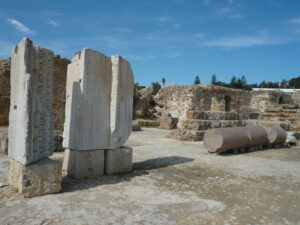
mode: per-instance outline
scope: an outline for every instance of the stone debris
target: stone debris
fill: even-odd
[[[163,113],[163,114],[160,118],[159,120],[160,124],[159,128],[162,129],[168,129],[170,130],[175,129],[177,128],[178,118],[173,117],[168,113]]]
[[[132,124],[132,131],[141,131],[142,130],[140,125],[139,125],[137,121],[133,121]]]
[[[16,188],[20,193],[26,197],[30,197],[59,192],[61,188],[61,166],[60,162],[48,158],[53,152],[54,147],[52,107],[53,73],[53,60],[54,54],[49,50],[34,46],[31,40],[24,38],[19,44],[15,46],[12,52],[11,64],[11,103],[10,107],[8,137],[9,139],[8,150],[8,154],[11,159],[10,164],[9,183]]]
[[[142,119],[138,119],[137,122],[141,127],[159,127],[160,125],[160,121],[156,120],[150,120]]]
[[[4,154],[7,155],[8,153],[8,131],[6,130],[0,130],[0,154]]]
[[[203,130],[182,130],[177,129],[179,130],[174,130],[168,135],[165,137],[168,138],[173,139],[181,141],[202,141],[204,136],[205,131]]]

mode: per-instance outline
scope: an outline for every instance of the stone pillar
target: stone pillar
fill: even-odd
[[[110,108],[111,118],[110,122],[111,132],[111,140],[110,149],[107,149],[105,155],[105,173],[110,174],[125,172],[128,172],[132,170],[132,149],[124,146],[130,135],[132,130],[133,97],[134,91],[134,79],[132,71],[129,62],[120,56],[111,56],[112,68],[112,82],[111,101]]]
[[[115,56],[110,58],[98,52],[88,49],[84,49],[80,52],[76,53],[68,67],[67,78],[66,103],[63,146],[67,149],[65,153],[64,168],[68,175],[78,178],[94,177],[104,174],[105,151],[116,149],[122,152],[124,148],[121,148],[130,136],[132,128],[133,94],[133,75],[130,65],[126,60],[119,56]],[[132,160],[130,160],[130,165],[127,170],[131,170],[131,164]],[[124,160],[125,165],[128,165],[128,160]],[[118,160],[122,164],[123,160]],[[124,169],[114,171],[123,171]]]
[[[67,170],[67,174],[77,178],[91,177],[103,175],[104,171],[104,163],[99,163],[99,161],[104,161],[104,149],[109,149],[111,141],[110,118],[111,78],[111,62],[109,58],[98,52],[88,49],[84,49],[76,53],[68,67],[67,75],[66,102],[63,147],[69,150],[64,156],[69,158],[63,161],[69,165],[63,165]]]
[[[9,119],[9,127],[8,136],[9,140],[8,153],[11,160],[10,181],[12,185],[18,188],[19,192],[25,194],[23,191],[26,185],[26,197],[58,192],[60,189],[61,171],[57,174],[59,163],[49,159],[46,164],[38,162],[46,158],[53,154],[53,131],[52,108],[53,59],[55,55],[49,50],[34,46],[31,40],[25,38],[12,50],[11,85],[11,101]],[[52,190],[51,186],[52,179],[50,173],[55,173],[57,184]],[[41,181],[46,185],[49,183],[49,188],[46,190],[40,187]],[[44,174],[39,171],[44,169],[46,165],[48,174]],[[27,181],[22,180],[26,176]],[[36,190],[38,187],[38,192],[29,190]]]
[[[111,118],[110,122],[111,132],[111,142],[110,149],[116,149],[123,146],[128,139],[131,133],[132,129],[133,98],[134,86],[134,79],[132,71],[129,62],[120,56],[111,56],[112,68],[112,80],[111,101],[110,108]]]

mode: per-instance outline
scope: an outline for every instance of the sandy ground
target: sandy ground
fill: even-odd
[[[97,179],[76,181],[68,178],[64,179],[62,192],[58,194],[25,199],[20,196],[9,186],[0,187],[0,224],[49,224],[53,225],[80,224],[152,224],[167,225],[175,224],[179,225],[232,224],[281,224],[300,224],[300,149],[295,148],[260,151],[235,155],[209,155],[201,143],[181,142],[163,138],[169,131],[153,129],[146,129],[142,132],[134,132],[127,144],[134,148],[134,172],[126,174],[100,177]],[[8,171],[8,159],[4,156],[0,156],[0,183],[5,184]],[[62,154],[56,154],[56,158],[62,158]]]

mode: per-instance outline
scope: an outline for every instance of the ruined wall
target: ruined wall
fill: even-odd
[[[227,88],[211,85],[203,86],[205,85],[198,85],[194,87],[194,91],[191,110],[202,111],[209,111],[218,112],[223,111],[234,112],[239,113],[240,119],[249,118],[249,104],[251,97],[250,92],[241,90]]]
[[[155,101],[158,106],[162,108],[173,117],[178,118],[180,122],[184,119],[186,119],[187,113],[192,107],[193,109],[193,100],[194,90],[195,86],[179,86],[173,85],[175,86],[167,86],[161,89],[158,93],[154,98]]]
[[[8,126],[8,120],[10,101],[10,59],[8,60],[0,60],[0,126]]]
[[[57,56],[54,58],[54,62],[53,87],[54,87],[53,92],[53,113],[54,126],[55,130],[63,130],[63,128],[65,117],[65,112],[66,90],[66,83],[67,71],[67,67],[70,62],[70,60]]]
[[[54,81],[53,88],[53,98],[54,126],[56,130],[63,130],[64,117],[65,101],[66,96],[65,92],[66,82],[66,77],[67,65],[71,62],[67,59],[56,56],[54,60],[54,72],[53,83]],[[8,126],[8,120],[10,101],[10,60],[1,60],[0,63],[0,126]]]
[[[255,91],[251,92],[251,103],[250,108],[252,112],[260,113],[264,112],[269,109],[279,107],[284,104],[294,104],[291,93],[287,93],[279,91]]]
[[[192,112],[196,112],[210,111],[215,112],[226,111],[230,112],[237,113],[240,119],[249,119],[249,106],[251,99],[251,95],[249,91],[245,91],[215,86],[207,85],[195,85],[193,86],[168,86],[161,89],[155,98],[156,103],[161,107],[168,113],[170,113],[172,117],[175,117],[179,119],[178,128],[182,127],[183,120],[189,119],[188,116]]]

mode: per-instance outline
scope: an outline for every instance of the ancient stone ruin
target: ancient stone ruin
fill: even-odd
[[[65,167],[68,175],[78,178],[99,176],[104,174],[106,164],[106,173],[112,173],[132,170],[131,169],[132,149],[123,147],[131,132],[131,128],[133,96],[133,75],[129,64],[126,60],[119,56],[115,56],[110,58],[98,52],[88,49],[84,49],[80,52],[76,53],[68,67],[67,83],[66,116],[64,128],[64,141],[63,146],[68,149],[65,159]],[[122,157],[128,159],[123,162]]]
[[[30,40],[25,38],[13,49],[12,56],[11,83],[11,98],[9,120],[9,132],[8,136],[9,140],[8,152],[11,159],[10,166],[9,182],[21,193],[26,197],[59,192],[61,188],[61,163],[48,157],[53,154],[53,131],[52,108],[53,70],[53,61],[54,55],[52,51],[35,46]]]

